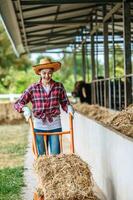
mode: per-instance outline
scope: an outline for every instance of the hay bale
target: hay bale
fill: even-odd
[[[48,156],[39,156],[39,158],[35,161],[34,166],[36,172],[38,176],[41,189],[44,193],[45,200],[83,200],[96,199],[96,196],[93,194],[92,189],[93,185],[91,173],[88,167],[88,164],[84,162],[81,158],[74,154],[62,154],[64,155]]]
[[[24,118],[22,114],[21,114],[16,111],[15,112],[14,105],[14,104],[10,102],[3,102],[5,103],[0,103],[0,112],[1,110],[0,115],[0,124],[16,124],[24,122]]]

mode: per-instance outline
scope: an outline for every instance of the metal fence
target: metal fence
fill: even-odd
[[[13,102],[18,98],[19,98],[21,94],[0,94],[0,100],[10,100],[8,101]]]
[[[95,80],[92,81],[92,103],[94,104],[98,104],[101,106],[109,107],[109,108],[117,110],[122,110],[122,109],[127,107],[128,105],[133,103],[133,74],[129,74],[124,76],[112,78],[103,78]]]

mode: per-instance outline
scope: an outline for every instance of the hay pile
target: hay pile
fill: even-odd
[[[7,102],[3,103],[0,103],[0,124],[6,124],[4,123],[9,124],[18,124],[20,121],[20,123],[24,121],[24,119],[23,115],[22,115],[16,111],[14,110],[13,103]]]
[[[40,183],[38,192],[40,195],[44,194],[45,200],[98,200],[98,198],[93,194],[92,187],[93,185],[91,173],[88,167],[87,163],[86,163],[80,159],[81,158],[74,154],[62,154],[64,155],[48,156],[39,156],[39,158],[35,161],[34,166],[39,179],[39,183]]]
[[[74,104],[74,106],[75,110],[87,116],[92,118],[105,124],[107,124],[112,118],[116,113],[115,112],[111,112],[111,111],[103,107],[96,105],[91,105],[84,103],[85,104],[76,103],[78,104]]]
[[[118,114],[111,120],[108,122],[108,126],[109,125],[122,133],[128,136],[133,137],[133,104],[132,104],[124,110],[122,111]]]
[[[90,105],[83,103],[85,104],[83,104],[78,103],[73,105],[76,111],[80,113],[86,115],[84,116],[90,117],[98,121],[99,121],[109,127],[109,126],[113,128],[118,131],[119,131],[125,135],[126,135],[133,138],[133,104],[132,104],[126,109],[120,112],[111,110],[97,105]]]

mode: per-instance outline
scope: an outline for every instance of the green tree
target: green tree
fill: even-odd
[[[16,93],[18,92],[18,87],[15,88],[15,84],[13,84],[21,75],[21,74],[25,73],[26,74],[28,69],[30,68],[32,63],[26,55],[19,57],[19,58],[15,55],[10,42],[4,29],[1,23],[0,24],[0,93],[9,93],[13,91]],[[23,86],[25,83],[23,79],[23,81]]]
[[[114,63],[113,65],[114,59],[112,53],[112,48],[110,49],[109,64],[110,77],[115,77],[113,76],[118,77],[125,75],[124,74],[124,59],[123,50],[121,45],[117,44],[116,46],[115,44],[115,69],[114,67]]]

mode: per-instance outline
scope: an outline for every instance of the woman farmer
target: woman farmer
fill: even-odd
[[[49,59],[45,58],[46,59],[41,59],[39,64],[35,66],[33,66],[33,68],[36,74],[40,76],[40,78],[39,82],[33,84],[28,87],[23,93],[20,98],[16,101],[14,105],[15,109],[19,112],[23,112],[27,122],[33,112],[34,133],[35,132],[61,132],[62,130],[60,114],[60,104],[62,108],[62,109],[68,113],[74,114],[74,111],[72,106],[71,106],[65,90],[63,84],[59,82],[54,81],[52,78],[53,73],[60,69],[61,67],[61,63],[59,62],[53,62]],[[50,147],[50,150],[51,154],[59,154],[60,152],[59,136],[57,135],[50,135],[52,136],[48,136],[48,143]],[[45,152],[44,141],[43,136],[37,135],[36,136],[36,141],[39,155],[45,154]],[[31,110],[25,105],[29,103],[30,101],[32,104],[32,112],[31,114]]]

